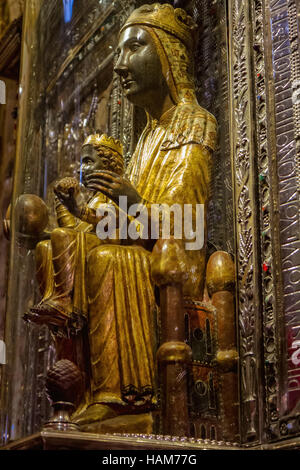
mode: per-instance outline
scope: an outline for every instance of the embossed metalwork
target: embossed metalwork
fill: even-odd
[[[208,226],[208,235],[209,241],[215,248],[234,253],[233,213],[232,186],[232,169],[230,157],[229,122],[228,117],[229,111],[228,68],[228,54],[226,12],[226,0],[217,0],[210,2],[203,0],[192,2],[194,18],[199,26],[199,36],[198,47],[196,51],[195,66],[196,87],[199,103],[215,115],[218,122],[218,144],[213,156],[212,181],[211,191],[212,195],[209,207]]]
[[[188,449],[195,450],[243,450],[237,443],[232,443],[225,441],[192,438],[173,436],[166,436],[154,434],[107,434],[99,434],[68,432],[60,432],[47,430],[16,442],[8,444],[4,450],[43,450],[65,449],[72,450],[107,450],[108,448],[112,450],[136,450],[140,449],[147,450],[159,450],[163,451],[170,450],[179,450],[183,451]]]
[[[295,131],[296,147],[297,154],[296,163],[296,167],[298,183],[298,194],[300,191],[300,47],[299,43],[300,25],[300,6],[298,1],[294,0],[288,0],[289,30],[289,37],[291,48],[291,65],[292,87],[292,94],[293,110]],[[298,22],[296,21],[298,16]]]
[[[279,345],[277,321],[279,305],[277,300],[279,287],[278,264],[276,257],[275,249],[277,234],[276,228],[278,222],[274,213],[273,197],[276,190],[276,176],[272,167],[274,151],[272,144],[272,132],[271,128],[272,116],[272,110],[267,87],[268,77],[267,73],[269,61],[268,52],[264,51],[268,33],[264,17],[264,1],[256,0],[253,5],[253,54],[254,60],[253,81],[255,97],[255,112],[257,152],[257,179],[259,200],[260,238],[262,285],[262,300],[261,305],[263,320],[264,355],[265,393],[265,405],[267,426],[278,418],[278,411],[280,406],[279,361]]]
[[[253,79],[255,104],[257,161],[257,184],[259,200],[260,238],[261,261],[260,265],[262,293],[261,305],[263,322],[264,356],[265,411],[264,424],[268,439],[276,439],[294,435],[298,432],[299,382],[299,369],[293,359],[297,354],[297,341],[299,337],[299,291],[296,287],[299,271],[299,149],[297,140],[299,121],[299,110],[297,100],[297,80],[300,76],[299,65],[299,50],[297,46],[297,14],[295,2],[284,0],[265,1],[257,0],[253,3]]]
[[[259,398],[259,378],[260,366],[259,343],[260,332],[259,309],[259,281],[257,267],[258,258],[256,242],[257,232],[255,221],[255,206],[254,163],[253,158],[255,150],[253,139],[253,120],[250,49],[251,39],[249,28],[251,20],[248,2],[235,0],[230,3],[229,14],[229,27],[230,37],[232,101],[231,106],[232,157],[234,162],[235,182],[236,226],[237,260],[237,284],[240,348],[241,388],[241,412],[242,440],[247,441],[255,441],[260,439],[259,417],[261,412],[261,406]]]
[[[276,136],[276,163],[279,193],[278,198],[280,250],[280,255],[282,271],[283,291],[282,301],[284,314],[286,353],[282,358],[282,367],[281,371],[285,384],[282,394],[282,405],[281,414],[291,414],[298,407],[300,396],[300,368],[293,358],[299,348],[300,330],[300,302],[299,279],[300,266],[299,209],[299,162],[299,146],[296,141],[297,135],[299,136],[299,105],[295,91],[298,76],[300,80],[299,59],[299,53],[295,39],[295,33],[297,26],[296,8],[294,1],[282,0],[274,0],[269,3],[270,11],[274,89]]]
[[[4,450],[56,450],[60,449],[65,450],[107,450],[108,448],[112,450],[159,450],[163,451],[170,450],[179,450],[183,451],[188,449],[197,451],[206,450],[245,450],[247,446],[241,446],[237,443],[226,442],[222,441],[211,441],[207,439],[183,438],[159,435],[131,434],[115,434],[99,435],[87,433],[71,433],[67,432],[63,433],[55,431],[44,431],[35,434],[29,438],[22,439],[19,441],[11,443],[5,446]],[[255,450],[300,450],[300,438],[294,437],[294,438],[277,442],[277,443],[258,445],[253,448]]]
[[[109,103],[110,109],[110,118],[111,134],[113,137],[121,140],[123,144],[125,165],[129,163],[132,153],[134,140],[134,134],[133,121],[135,112],[136,112],[132,104],[124,97],[118,76],[114,73],[112,89]]]

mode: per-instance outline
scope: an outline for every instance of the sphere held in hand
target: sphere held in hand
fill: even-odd
[[[16,223],[17,231],[25,235],[31,236],[35,236],[43,232],[46,227],[48,223],[49,216],[47,207],[45,203],[41,198],[36,195],[32,194],[23,194],[18,197],[16,203],[15,209]]]
[[[79,191],[79,183],[77,179],[73,177],[66,177],[62,179],[55,185],[55,189],[60,192],[67,193],[71,190],[72,190],[74,195],[76,195]]]

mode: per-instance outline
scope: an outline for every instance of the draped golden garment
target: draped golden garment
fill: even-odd
[[[59,311],[64,309],[64,305],[62,301],[66,296],[72,296],[72,312],[87,318],[88,312],[88,306],[86,290],[86,256],[89,251],[102,243],[95,233],[95,225],[76,219],[59,201],[56,206],[57,218],[59,228],[54,229],[51,234],[51,240],[43,241],[37,245],[36,250],[37,277],[42,297],[41,304],[55,302],[56,307]],[[98,193],[91,197],[87,205],[91,209],[97,210],[97,208],[107,206],[108,200],[103,194]]]
[[[87,269],[89,308],[89,337],[91,353],[92,388],[92,402],[97,403],[129,403],[138,405],[156,401],[155,390],[156,365],[155,354],[157,346],[155,304],[153,284],[150,276],[149,251],[133,243],[131,246],[101,246],[92,250],[88,256]],[[150,208],[152,203],[181,204],[202,204],[206,207],[209,195],[211,151],[215,141],[215,119],[196,103],[180,103],[165,113],[158,122],[148,118],[148,123],[140,139],[126,174],[142,197],[145,205]],[[184,288],[185,295],[201,298],[204,283],[205,247],[200,250],[187,252],[189,263],[189,279]]]

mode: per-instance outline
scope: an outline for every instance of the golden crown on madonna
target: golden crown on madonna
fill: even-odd
[[[185,10],[178,8],[173,9],[172,5],[155,3],[151,5],[146,4],[135,10],[132,13],[127,20],[121,31],[127,27],[133,25],[142,25],[158,28],[172,34],[182,41],[188,48],[193,48],[195,41],[195,34],[197,26],[192,17],[187,14]]]

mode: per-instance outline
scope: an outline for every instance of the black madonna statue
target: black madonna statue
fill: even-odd
[[[124,94],[130,102],[144,109],[147,115],[147,124],[140,138],[125,177],[108,171],[99,171],[89,175],[87,187],[92,190],[101,192],[117,204],[120,196],[127,196],[127,206],[141,203],[150,210],[152,204],[180,205],[191,204],[193,220],[196,224],[196,204],[204,204],[205,213],[209,196],[211,158],[216,140],[216,119],[198,104],[195,94],[193,75],[193,56],[195,24],[184,10],[157,4],[145,5],[133,12],[121,29],[117,52],[119,56],[114,70],[119,75]],[[155,408],[157,400],[156,367],[155,354],[157,347],[157,321],[153,282],[150,273],[151,239],[141,247],[133,240],[127,239],[125,243],[118,245],[100,245],[88,255],[87,268],[89,304],[89,331],[91,374],[91,384],[89,397],[76,419],[83,429],[96,431],[108,429],[115,421],[117,430],[121,419],[126,421],[125,415],[132,413],[132,419],[144,421],[143,431],[151,432],[152,426],[151,410]],[[203,247],[186,250],[189,266],[188,279],[184,287],[184,296],[201,299],[203,294],[205,263],[205,242]],[[206,234],[205,223],[202,229]]]
[[[116,205],[120,205],[120,196],[127,197],[126,210],[134,204],[142,204],[150,215],[153,205],[167,207],[176,204],[182,208],[188,203],[192,209],[192,220],[197,232],[203,231],[204,243],[200,244],[192,237],[185,233],[188,274],[183,293],[186,297],[202,299],[204,284],[206,227],[205,220],[209,197],[211,159],[216,140],[216,119],[199,105],[196,98],[193,77],[193,54],[196,25],[183,9],[175,9],[168,4],[156,4],[144,5],[132,13],[120,31],[115,72],[119,75],[124,94],[129,101],[145,110],[147,121],[125,175],[106,170],[93,171],[86,178],[86,187],[92,191],[103,194]],[[84,401],[75,413],[73,419],[84,431],[103,432],[128,430],[131,422],[135,422],[135,431],[152,432],[153,415],[157,402],[157,374],[156,361],[158,320],[153,281],[151,277],[150,264],[151,251],[156,241],[161,235],[160,224],[158,234],[153,241],[150,234],[142,243],[129,237],[121,237],[120,243],[101,243],[86,254],[86,286],[88,297],[88,331],[90,354],[90,383]],[[204,218],[199,223],[196,205],[204,206]],[[174,235],[174,220],[171,219],[170,235]]]

